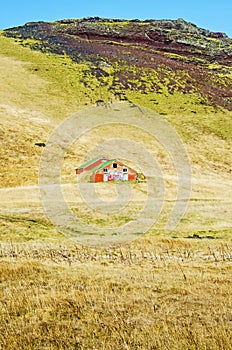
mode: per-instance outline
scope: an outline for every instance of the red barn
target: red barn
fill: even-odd
[[[130,168],[124,164],[114,159],[113,159],[103,162],[91,169],[92,176],[91,177],[91,181],[94,182],[99,182],[118,181],[133,181],[137,180],[138,175],[137,172]]]
[[[87,162],[80,166],[81,167],[76,168],[76,174],[79,174],[83,172],[84,171],[88,171],[101,164],[107,161],[107,160],[109,160],[104,157],[97,157]]]

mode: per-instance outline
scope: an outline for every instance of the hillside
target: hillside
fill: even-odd
[[[75,63],[88,62],[92,69],[84,71],[84,78],[88,77],[90,74],[96,77],[100,85],[108,85],[109,94],[123,98],[127,91],[134,92],[139,91],[146,95],[146,100],[150,101],[149,94],[173,94],[177,92],[196,95],[196,102],[205,105],[211,104],[215,106],[221,106],[232,110],[231,80],[232,48],[232,40],[222,33],[215,33],[198,27],[181,19],[175,21],[167,20],[127,21],[96,18],[65,20],[49,23],[28,23],[24,26],[5,30],[4,35],[15,38],[21,43],[41,52],[50,52],[70,56]],[[86,87],[91,86],[85,79],[82,81]]]
[[[132,20],[95,18],[59,20],[53,23],[39,22],[5,30],[0,33],[0,82],[1,161],[0,184],[1,207],[0,222],[0,349],[8,350],[55,349],[103,349],[232,350],[231,297],[232,291],[231,275],[232,247],[231,241],[232,223],[231,211],[232,61],[232,40],[222,33],[214,33],[182,20]],[[146,165],[150,178],[144,183],[131,183],[131,197],[125,186],[99,182],[94,188],[84,180],[78,184],[74,169],[85,161],[107,151],[106,156],[123,158],[139,171]],[[95,233],[87,240],[78,221],[74,237],[53,224],[44,211],[42,200],[53,189],[60,191],[70,211],[85,225],[93,225]],[[188,155],[188,161],[191,166],[191,198],[176,197],[180,186],[185,191],[185,177],[179,187],[178,176],[182,169],[175,161],[184,155],[175,153],[178,139]],[[133,236],[133,240],[108,232],[131,222],[138,224],[137,233],[144,232],[147,222],[137,219],[152,192],[157,201],[147,206],[148,220],[154,224],[145,234]],[[63,151],[63,142],[81,128],[82,124],[71,124],[67,132],[62,123],[79,114],[86,131],[72,142],[60,157],[59,148],[51,148],[51,132],[57,131],[58,138],[52,141]],[[61,186],[56,187],[57,179],[49,178],[48,192],[38,186],[41,161],[48,150],[45,172],[57,167],[62,157],[62,164],[59,175]],[[185,214],[174,230],[166,231],[166,225],[175,205],[188,200]],[[179,134],[164,145],[152,132],[159,125],[159,121],[168,122],[169,128]],[[67,212],[53,191],[52,203],[59,219],[66,224]],[[118,123],[104,125],[104,121],[112,111],[119,114]],[[118,205],[117,198],[126,195],[129,202],[121,209]],[[132,122],[137,110],[141,117],[139,129]],[[94,201],[96,194],[102,201],[99,208]],[[153,159],[147,166],[146,154]],[[100,126],[94,126],[95,119],[101,121]],[[113,236],[114,244],[107,244]],[[47,144],[39,148],[38,143]],[[97,234],[99,228],[104,234]],[[146,111],[150,113],[147,120]]]
[[[41,150],[33,146],[35,142],[45,141],[54,124],[76,111],[97,101],[109,102],[118,100],[131,102],[152,109],[170,122],[188,145],[194,162],[204,168],[216,169],[222,173],[230,171],[229,159],[230,155],[228,142],[231,138],[231,98],[232,70],[231,66],[232,48],[232,40],[222,33],[214,33],[197,27],[180,19],[176,21],[128,21],[91,18],[87,19],[65,20],[52,23],[29,23],[24,26],[5,30],[0,37],[2,90],[1,95],[1,103],[4,125],[2,130],[5,147],[1,149],[5,166],[1,183],[5,186],[14,186],[18,184],[32,184],[37,177],[36,168]],[[14,119],[14,124],[9,125],[7,116]],[[26,135],[24,129],[26,123]]]
[[[65,20],[49,23],[28,23],[24,26],[8,29],[2,32],[0,38],[0,71],[2,86],[0,93],[2,136],[3,143],[0,151],[2,160],[1,187],[33,186],[38,183],[38,172],[42,148],[34,145],[39,142],[46,142],[51,131],[63,120],[75,112],[97,103],[101,104],[114,102],[133,103],[148,108],[167,120],[178,133],[185,144],[191,161],[193,175],[192,198],[223,201],[219,206],[226,209],[223,214],[217,215],[214,201],[210,205],[210,216],[202,210],[202,219],[195,215],[196,207],[191,208],[186,223],[200,230],[215,229],[213,222],[219,230],[229,229],[228,205],[231,170],[231,86],[232,82],[231,51],[232,40],[222,33],[214,33],[197,27],[180,19],[176,21],[128,21],[92,18],[87,19]],[[114,133],[141,143],[158,162],[165,176],[166,196],[173,201],[176,192],[175,171],[169,157],[155,141],[146,134],[137,134],[129,126],[125,129],[115,126]],[[91,131],[72,146],[65,156],[62,174],[62,183],[75,184],[76,180],[74,170],[94,145],[104,142],[106,135],[110,136],[111,132],[110,128],[98,128],[98,132]],[[81,215],[95,221],[92,213],[83,209]],[[131,218],[133,210],[128,212],[124,219],[112,219],[123,223]],[[144,190],[138,186],[135,189],[135,198],[139,199]],[[33,188],[27,188],[28,198],[34,197]],[[97,220],[105,224],[108,218],[100,216]],[[70,201],[75,202],[71,194],[67,194]],[[6,202],[11,198],[5,193]],[[181,229],[186,229],[185,223]],[[17,189],[20,197],[21,190]]]

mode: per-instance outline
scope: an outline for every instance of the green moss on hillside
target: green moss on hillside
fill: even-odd
[[[107,88],[110,83],[111,77],[104,77],[101,81],[91,72],[94,68],[90,62],[82,63],[75,63],[66,55],[57,55],[50,53],[44,53],[32,50],[28,47],[23,47],[13,40],[0,35],[0,51],[2,56],[13,58],[15,60],[25,63],[24,67],[27,73],[42,78],[46,87],[39,96],[31,91],[31,96],[24,96],[24,99],[21,98],[20,103],[24,107],[33,102],[34,106],[46,112],[49,112],[52,117],[62,118],[87,105],[94,104],[98,99],[110,100],[111,94]],[[17,82],[20,90],[20,81]],[[27,74],[24,78],[27,79]]]
[[[119,99],[124,99],[143,106],[150,108],[168,120],[187,141],[194,137],[193,128],[197,134],[213,134],[223,139],[229,139],[231,135],[230,121],[232,113],[219,108],[212,107],[190,83],[188,72],[179,70],[175,71],[168,70],[161,66],[156,70],[149,68],[142,69],[136,66],[129,66],[123,61],[107,64],[103,61],[97,66],[89,61],[83,61],[79,63],[73,62],[67,54],[58,55],[47,52],[43,53],[39,51],[31,50],[27,45],[36,44],[28,40],[23,41],[23,46],[13,39],[0,35],[0,50],[2,55],[25,63],[24,68],[29,75],[42,78],[44,82],[37,92],[33,92],[33,87],[31,93],[21,94],[18,103],[22,106],[31,105],[52,117],[61,119],[74,112],[99,100],[106,102]],[[188,89],[189,93],[184,93],[184,89]],[[17,83],[20,91],[21,82]],[[212,64],[211,69],[217,67]],[[26,73],[24,79],[28,79]],[[173,88],[170,92],[173,82]]]

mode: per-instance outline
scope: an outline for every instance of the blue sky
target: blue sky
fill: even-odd
[[[30,21],[53,21],[58,19],[71,18],[79,18],[91,16],[132,19],[134,18],[143,19],[174,19],[181,18],[194,23],[201,27],[215,31],[221,31],[232,37],[232,0],[168,0],[169,1],[161,0],[118,0],[114,1],[106,0],[39,0],[20,0],[11,0],[2,2],[0,16],[0,29],[21,25]]]

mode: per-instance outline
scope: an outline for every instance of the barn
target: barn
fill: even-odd
[[[121,162],[115,159],[110,160],[103,156],[99,156],[83,164],[76,169],[76,174],[80,174],[86,171],[91,182],[100,182],[121,181],[134,181],[138,179],[138,173],[134,170]]]
[[[137,180],[138,175],[136,171],[124,164],[114,159],[112,159],[104,162],[98,165],[91,169],[91,182],[100,182],[119,181],[133,181]]]

